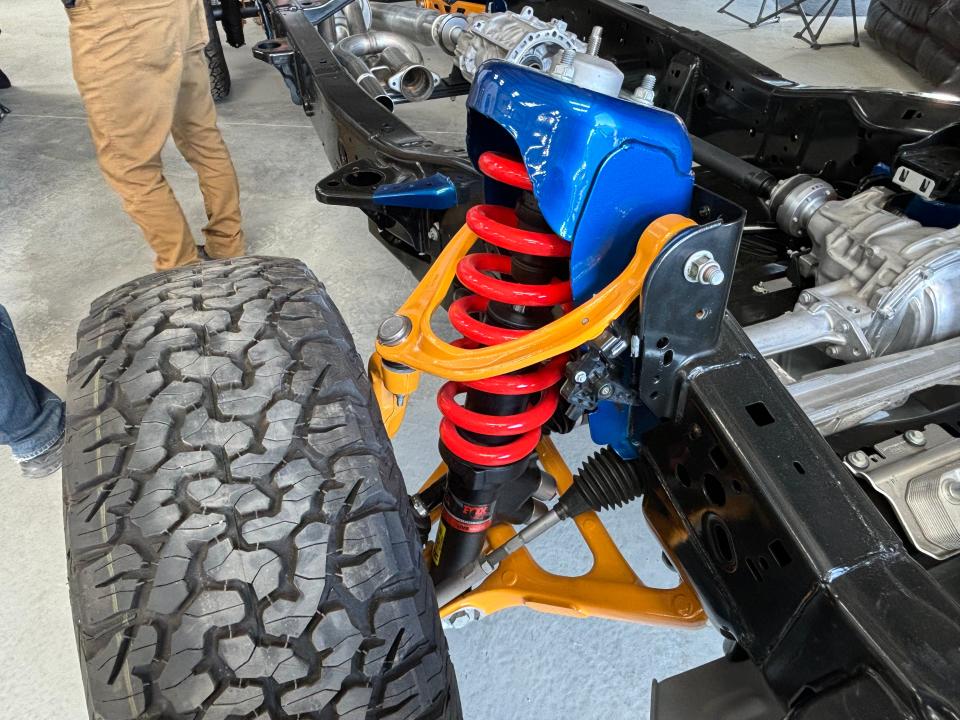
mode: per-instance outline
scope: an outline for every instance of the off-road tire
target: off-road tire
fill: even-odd
[[[203,720],[460,718],[456,683],[404,485],[352,338],[323,288],[303,264],[290,259],[255,257],[205,263],[137,279],[97,299],[81,324],[68,378],[68,423],[64,468],[65,514],[70,592],[91,718],[108,720],[156,719]]]
[[[208,66],[212,96],[216,102],[223,100],[229,96],[231,89],[231,79],[223,48],[218,25],[214,17],[210,0],[204,0],[209,38],[209,42],[204,49],[204,53]]]

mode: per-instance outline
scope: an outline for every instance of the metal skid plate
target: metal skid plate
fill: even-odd
[[[734,660],[727,656],[661,681],[654,680],[651,692],[651,720],[691,720],[708,716],[711,720],[782,720],[784,713],[783,705],[770,691],[757,667],[746,658]],[[709,708],[711,712],[705,713],[705,708]]]
[[[846,464],[857,476],[863,478],[888,499],[909,538],[919,550],[930,556],[941,560],[960,553],[960,439],[953,437],[937,425],[928,425],[922,432],[914,430],[876,445],[873,452],[848,456]]]

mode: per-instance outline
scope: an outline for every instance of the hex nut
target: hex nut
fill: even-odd
[[[866,469],[870,463],[869,458],[865,452],[858,450],[848,454],[846,458],[847,462],[853,467],[860,470]]]
[[[641,87],[638,87],[633,90],[632,99],[635,103],[648,107],[653,107],[655,98],[655,90]]]
[[[684,276],[688,282],[715,286],[721,284],[726,279],[722,268],[709,251],[702,250],[694,253],[690,256],[684,266]]]
[[[558,62],[551,70],[550,73],[551,77],[564,82],[571,83],[574,81],[575,69],[573,65],[562,62]]]
[[[914,429],[904,432],[904,438],[907,443],[915,447],[923,447],[926,443],[926,436],[922,431]]]

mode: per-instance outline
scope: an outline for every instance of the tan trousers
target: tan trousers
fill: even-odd
[[[107,181],[121,197],[125,210],[138,225],[156,254],[155,267],[158,271],[198,261],[196,245],[182,210],[162,171],[161,150],[171,133],[181,154],[198,174],[208,222],[204,230],[207,254],[218,259],[244,254],[237,175],[217,125],[203,48],[208,39],[202,0],[77,0],[76,7],[68,10],[74,76],[86,108],[99,164]]]

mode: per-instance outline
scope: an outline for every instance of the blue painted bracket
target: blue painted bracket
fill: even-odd
[[[628,265],[642,231],[657,217],[670,213],[688,214],[693,190],[692,148],[684,125],[675,114],[576,87],[535,71],[501,62],[488,62],[478,72],[468,99],[468,152],[475,165],[480,154],[492,150],[523,157],[542,214],[554,232],[572,243],[571,278],[574,300],[580,304],[612,281]],[[622,457],[637,457],[637,433],[658,421],[646,408],[602,403],[590,417],[591,437],[599,444],[612,446]],[[490,180],[485,181],[486,201],[512,206],[517,191]]]
[[[372,197],[373,203],[378,205],[440,210],[452,208],[458,204],[458,196],[457,189],[453,181],[447,176],[441,173],[436,173],[430,176],[412,181],[380,184],[374,191]]]
[[[582,302],[607,285],[630,261],[642,230],[657,216],[688,212],[693,185],[692,150],[684,125],[675,114],[566,84],[537,71],[502,62],[487,62],[478,72],[469,95],[467,148],[474,163],[485,150],[497,150],[522,157],[531,178],[534,192],[546,221],[557,234],[572,242],[571,277],[575,302]],[[513,190],[487,180],[485,189],[488,202],[513,204]]]

